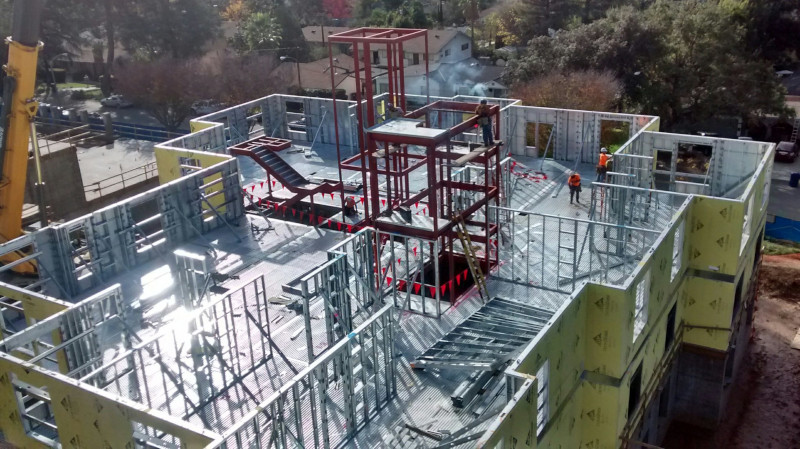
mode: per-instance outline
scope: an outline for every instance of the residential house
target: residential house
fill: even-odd
[[[331,90],[331,70],[330,61],[327,57],[312,62],[302,63],[287,62],[279,66],[276,70],[285,77],[291,86],[298,86],[298,69],[299,71],[299,82],[303,90]],[[333,61],[333,80],[336,90],[341,90],[345,92],[348,98],[354,98],[356,90],[354,61],[352,57],[344,54],[338,54]],[[373,79],[384,75],[387,71],[375,68],[372,72]],[[364,69],[360,67],[361,79],[364,79]]]

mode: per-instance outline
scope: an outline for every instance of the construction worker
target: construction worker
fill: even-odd
[[[478,117],[478,123],[482,128],[483,140],[484,146],[488,147],[494,144],[492,130],[490,110],[486,99],[480,100],[480,105],[476,108],[475,113]]]
[[[570,192],[570,204],[573,204],[573,196],[579,205],[580,204],[579,195],[581,188],[581,177],[577,172],[573,172],[568,179],[568,184]]]
[[[599,160],[596,169],[597,173],[597,177],[596,182],[605,182],[606,178],[606,174],[608,170],[608,163],[612,157],[608,152],[607,148],[603,147],[600,152]]]
[[[388,102],[390,103],[387,103],[387,111],[386,116],[387,120],[403,117],[405,115],[404,114],[403,110],[394,105],[392,102]]]
[[[344,201],[344,216],[352,216],[357,214],[356,202],[353,196],[347,196]]]

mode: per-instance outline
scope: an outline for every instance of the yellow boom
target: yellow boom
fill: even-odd
[[[39,104],[34,99],[38,53],[42,45],[39,41],[39,28],[42,0],[23,0],[15,2],[12,30],[12,36],[4,40],[9,47],[8,64],[3,67],[6,74],[3,84],[4,103],[2,120],[4,130],[0,152],[0,242],[4,243],[22,235],[22,213],[27,172],[29,141],[32,130],[31,124]],[[13,266],[15,272],[32,274],[36,272],[36,265],[31,261],[26,261]],[[2,257],[2,263],[9,264],[20,260],[25,254],[12,253]]]

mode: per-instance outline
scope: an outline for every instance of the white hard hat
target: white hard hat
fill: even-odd
[[[600,151],[603,153],[607,153],[608,152],[607,148],[603,147]]]

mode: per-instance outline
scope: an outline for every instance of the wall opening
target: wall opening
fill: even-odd
[[[677,303],[672,306],[668,315],[665,333],[665,341],[664,352],[666,353],[674,340],[675,335],[675,331],[676,311]]]
[[[306,120],[303,102],[297,101],[285,101],[286,111],[286,121],[289,131],[306,132],[307,121]]]
[[[143,253],[165,242],[166,238],[163,228],[159,211],[158,198],[152,198],[135,205],[130,208],[131,217],[135,223],[134,228],[134,235],[137,253]]]
[[[641,397],[641,387],[642,367],[641,362],[637,369],[631,378],[629,393],[628,407],[627,414],[627,418],[630,418],[632,414],[636,408],[639,404]]]
[[[751,232],[754,202],[754,195],[751,195],[749,199],[745,208],[744,213],[742,231],[742,236],[740,248],[740,256],[748,242]]]
[[[60,448],[58,432],[54,417],[50,395],[45,390],[19,380],[11,373],[13,387],[22,424],[27,435],[48,447]]]
[[[649,269],[640,280],[636,288],[635,309],[633,331],[633,341],[635,342],[643,330],[646,325],[648,316],[648,306],[650,290],[650,277],[651,273]]]
[[[676,168],[676,172],[675,181],[698,182],[704,183],[709,169],[712,156],[712,146],[708,145],[702,145],[683,143],[679,143],[678,148],[677,159],[675,164]]]
[[[672,181],[673,157],[673,152],[666,150],[655,150],[655,170],[653,176],[655,188],[662,190],[672,190]]]
[[[197,171],[202,169],[201,163],[198,159],[187,157],[179,157],[180,173],[181,177],[189,175]]]
[[[554,125],[545,123],[528,122],[526,125],[526,147],[535,148],[537,157],[543,157],[547,152],[552,158],[555,142],[554,129]],[[538,125],[538,134],[537,131],[537,123]]]
[[[600,147],[606,147],[612,154],[616,151],[628,141],[630,137],[630,123],[626,121],[600,120]]]
[[[537,392],[537,436],[541,435],[549,419],[549,409],[548,405],[549,399],[549,360],[546,360],[535,374],[538,383]]]
[[[673,238],[672,266],[671,271],[671,281],[674,281],[681,268],[685,229],[685,220],[682,220],[677,226]]]
[[[73,271],[77,279],[80,280],[87,278],[92,275],[91,267],[92,265],[92,255],[88,245],[88,241],[86,237],[85,228],[82,226],[69,230],[68,236],[72,250]]]

